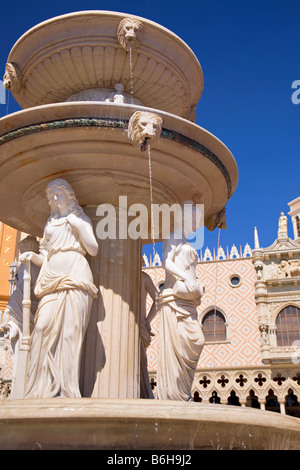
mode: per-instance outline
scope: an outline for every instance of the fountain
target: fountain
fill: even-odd
[[[153,204],[180,204],[188,200],[205,206],[204,223],[209,230],[225,226],[225,207],[236,188],[238,176],[236,161],[224,144],[209,132],[195,124],[195,110],[203,89],[202,69],[195,55],[181,39],[165,28],[149,20],[121,13],[102,11],[84,11],[56,17],[37,25],[22,36],[13,47],[8,57],[4,82],[24,110],[0,119],[0,221],[34,236],[41,237],[49,214],[46,190],[49,183],[58,178],[66,180],[72,187],[80,204],[92,222],[95,233],[99,234],[99,207],[108,204],[115,208],[117,231],[116,239],[100,238],[98,255],[88,257],[95,285],[99,288],[98,298],[94,299],[83,348],[80,385],[82,398],[24,399],[24,389],[0,406],[1,449],[72,449],[227,449],[298,448],[300,440],[299,422],[292,418],[249,409],[235,409],[221,405],[203,405],[196,403],[139,399],[139,333],[142,244],[163,239],[159,227],[153,227],[151,212]],[[130,238],[124,234],[124,213],[137,202],[148,208],[148,232],[144,240]]]

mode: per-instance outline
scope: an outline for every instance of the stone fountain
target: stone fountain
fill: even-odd
[[[45,190],[49,182],[61,177],[70,183],[80,204],[89,216],[96,232],[99,219],[98,206],[105,204],[114,205],[118,224],[129,206],[138,203],[146,206],[151,217],[151,201],[157,204],[181,204],[186,200],[205,205],[204,222],[209,230],[225,226],[225,208],[237,185],[238,173],[236,162],[224,144],[209,132],[195,124],[195,111],[203,89],[203,72],[195,55],[181,39],[165,28],[151,21],[136,16],[104,11],[86,11],[61,16],[45,21],[26,32],[13,47],[8,57],[4,81],[23,110],[0,119],[0,220],[17,229],[41,238],[49,212]],[[145,240],[128,238],[119,230],[116,239],[100,239],[98,255],[89,258],[95,284],[99,289],[98,298],[94,300],[82,354],[81,398],[42,399],[24,400],[21,392],[1,405],[1,448],[90,449],[129,449],[296,448],[300,441],[299,423],[292,418],[251,410],[233,410],[226,406],[139,399],[139,326],[142,244],[151,241],[150,218],[148,235]],[[149,196],[149,168],[146,148],[151,146],[152,179],[151,184],[152,201]],[[144,113],[153,117],[145,124],[138,118]],[[126,196],[126,207],[120,206],[120,198]],[[163,235],[158,231],[156,241]]]

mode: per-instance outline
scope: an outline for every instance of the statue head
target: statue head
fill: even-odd
[[[117,31],[118,40],[122,47],[127,51],[136,47],[140,42],[142,38],[143,28],[142,22],[134,18],[126,17],[120,21]]]
[[[82,209],[79,205],[77,199],[73,190],[70,184],[66,180],[58,178],[50,182],[46,188],[46,192],[50,209],[50,213],[52,218],[57,218],[61,216],[63,211],[66,215],[69,213],[73,213],[78,216],[84,213]]]
[[[21,88],[21,84],[19,68],[16,64],[12,63],[7,63],[5,67],[5,73],[3,77],[3,84],[4,88],[11,90],[13,92],[19,92]]]
[[[162,118],[154,113],[150,112],[140,111],[136,111],[131,117],[129,121],[128,128],[128,137],[133,143],[136,146],[142,151],[146,151],[148,141],[151,144],[158,141],[160,137],[162,128]]]

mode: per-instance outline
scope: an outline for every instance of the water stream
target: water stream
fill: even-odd
[[[152,172],[152,168],[151,151],[150,140],[148,140],[147,145],[148,157],[149,173],[149,177],[150,197],[151,219],[151,234],[153,250],[153,261],[156,253],[155,248],[155,229],[154,225],[153,204],[153,193]]]
[[[132,97],[132,101],[131,104],[133,104],[133,69],[132,52],[132,47],[131,44],[129,48],[130,70],[130,93]]]

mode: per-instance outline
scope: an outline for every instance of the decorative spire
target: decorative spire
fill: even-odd
[[[258,232],[256,226],[254,229],[254,247],[255,249],[259,249],[260,248],[259,243]]]

